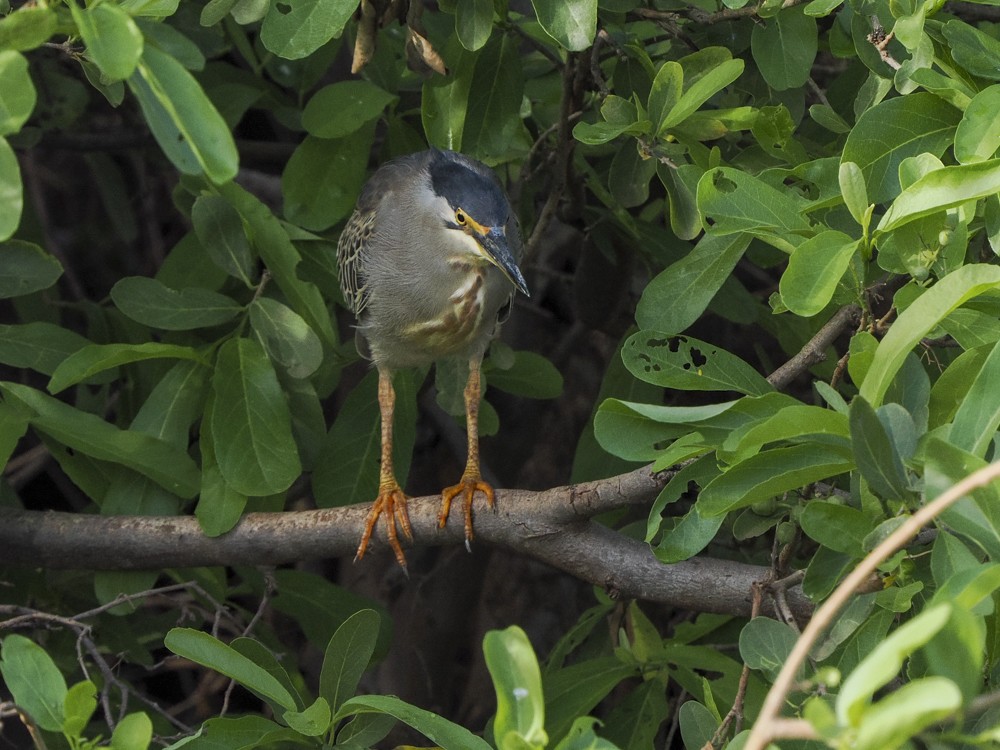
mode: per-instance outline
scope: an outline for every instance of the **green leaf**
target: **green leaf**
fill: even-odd
[[[125,364],[152,359],[164,358],[193,360],[204,364],[208,363],[198,351],[190,347],[151,342],[140,344],[110,344],[104,345],[90,344],[73,353],[63,360],[53,373],[48,386],[50,393],[57,393],[70,386],[86,380],[99,372]]]
[[[172,628],[165,636],[164,645],[172,652],[216,671],[234,680],[263,697],[270,702],[288,711],[295,711],[297,707],[293,696],[279,681],[266,670],[247,657],[207,633],[189,628]]]
[[[620,750],[617,746],[608,740],[597,736],[594,730],[595,725],[604,724],[597,719],[589,716],[582,716],[576,718],[564,738],[555,746],[554,750]]]
[[[657,174],[668,195],[670,224],[671,229],[678,238],[692,240],[702,232],[702,223],[697,208],[695,195],[698,181],[705,171],[695,165],[681,165],[674,169],[658,162]],[[727,261],[730,257],[730,252],[720,253]],[[707,236],[702,241],[708,241]],[[696,293],[694,289],[688,292]]]
[[[581,51],[587,49],[593,42],[596,32],[598,1],[594,0],[532,0],[532,5],[539,23],[547,34],[563,47],[571,51]]]
[[[318,697],[313,704],[302,711],[286,711],[281,718],[293,729],[300,734],[309,737],[317,737],[325,733],[331,725],[332,714],[330,706],[324,697]]]
[[[111,289],[111,297],[117,308],[129,318],[145,325],[164,330],[190,330],[218,325],[230,321],[243,311],[244,307],[230,297],[205,289],[198,288],[172,289],[155,279],[146,277],[127,277],[118,281]]]
[[[842,161],[839,167],[838,181],[844,201],[852,217],[863,229],[867,229],[867,212],[869,206],[864,176],[860,168],[856,163],[849,161]]]
[[[79,737],[86,728],[97,706],[96,685],[88,679],[75,684],[68,690],[64,700],[64,713],[65,717],[62,728],[63,733],[72,737]]]
[[[864,541],[872,529],[872,520],[858,509],[837,503],[823,500],[812,500],[805,505],[799,520],[803,532],[815,541],[830,549],[857,559],[863,557],[865,552]]]
[[[948,441],[959,448],[980,457],[985,457],[986,452],[996,434],[1000,419],[1000,401],[997,397],[997,384],[1000,380],[1000,341],[993,348],[958,408],[948,436]]]
[[[127,715],[119,722],[113,731],[111,739],[111,750],[146,750],[152,741],[153,727],[152,722],[145,712],[135,712]]]
[[[22,5],[4,17],[0,19],[0,50],[26,51],[34,49],[40,46],[56,33],[58,26],[58,15],[55,7]]]
[[[27,59],[17,51],[3,49],[0,53],[0,136],[16,133],[20,130],[33,112],[37,98],[36,91],[29,73]]]
[[[478,54],[468,94],[468,104],[462,136],[463,151],[484,160],[491,161],[507,154],[521,127],[520,110],[524,87],[522,68],[522,58],[516,38],[506,35],[495,35]]]
[[[17,325],[0,325],[0,362],[12,367],[32,369],[50,376],[65,358],[82,348],[88,346],[91,342],[71,330],[46,322],[34,322]]]
[[[627,367],[636,377],[656,385],[686,390],[735,391],[751,395],[760,395],[773,390],[769,383],[742,359],[710,344],[687,336],[677,335],[672,336],[653,331],[641,331],[629,337],[622,349],[622,357]]]
[[[790,626],[768,617],[755,617],[742,628],[739,638],[739,651],[744,662],[749,668],[761,670],[769,679],[773,680],[786,662],[799,636]]]
[[[854,469],[854,461],[841,449],[815,444],[804,444],[763,451],[734,466],[704,487],[696,503],[702,515],[709,516],[724,513],[765,500]]]
[[[711,233],[722,235],[739,234],[750,232],[789,253],[795,246],[785,239],[788,235],[803,234],[810,230],[810,223],[802,216],[804,205],[790,193],[777,190],[749,173],[729,167],[719,167],[705,173],[699,181],[697,191],[697,204]]]
[[[686,748],[701,748],[711,740],[720,723],[718,716],[697,700],[688,700],[682,704],[678,712],[678,721],[683,743]]]
[[[595,435],[600,445],[612,454],[631,461],[647,461],[655,459],[663,452],[664,442],[690,433],[690,424],[704,420],[726,411],[737,402],[729,402],[699,407],[669,407],[631,402],[610,398],[602,402],[594,418]]]
[[[891,382],[901,367],[907,355],[927,333],[952,311],[968,300],[986,291],[1000,287],[1000,268],[983,264],[970,264],[958,269],[941,279],[903,311],[879,344],[867,374],[860,388],[860,395],[873,406],[878,406]]]
[[[491,750],[490,746],[482,739],[474,735],[466,729],[430,712],[411,705],[393,696],[368,695],[354,697],[348,700],[335,715],[335,721],[357,713],[375,712],[390,715],[412,727],[432,741],[443,750]]]
[[[920,733],[925,729],[939,723],[961,708],[963,695],[952,681],[942,677],[924,677],[908,682],[866,710],[860,719],[851,747],[857,750],[893,750],[904,746],[910,738]]]
[[[63,268],[60,262],[36,244],[19,240],[10,240],[0,244],[0,298],[4,299],[25,295],[51,287],[62,276]]]
[[[5,210],[0,213],[0,241],[8,239],[17,229],[19,225],[23,207],[23,191],[19,163],[8,141],[0,136],[0,204],[5,205]]]
[[[650,119],[656,126],[656,134],[662,131],[661,124],[675,107],[680,99],[683,89],[684,70],[680,63],[672,60],[663,63],[654,77],[647,102],[647,108]]]
[[[867,200],[876,203],[884,202],[896,196],[900,189],[898,170],[900,164],[905,158],[925,153],[940,156],[951,143],[960,117],[959,111],[930,93],[919,92],[886,100],[864,111],[848,136],[842,153],[842,162],[854,162],[861,168],[868,194]]]
[[[238,279],[248,287],[253,287],[258,274],[256,267],[256,259],[250,247],[240,214],[227,200],[217,195],[200,195],[191,207],[191,217],[195,232],[200,243],[214,263],[230,275]]]
[[[447,78],[436,76],[425,81],[422,88],[421,105],[421,121],[428,144],[442,149],[461,150],[470,90],[477,56],[466,51],[456,40],[446,48],[445,53],[452,71]]]
[[[741,59],[729,59],[719,62],[717,66],[694,81],[686,80],[683,94],[669,110],[665,112],[659,123],[658,133],[680,125],[714,95],[733,82],[743,73],[745,62]]]
[[[277,363],[284,367],[293,378],[306,378],[318,370],[323,358],[323,349],[319,339],[302,317],[282,303],[268,297],[259,297],[250,306],[250,320],[255,332],[260,338],[270,357]]]
[[[324,230],[351,214],[364,182],[374,126],[361,127],[342,139],[321,139],[309,136],[295,149],[282,174],[285,213],[290,220],[311,231]]]
[[[363,748],[374,747],[385,738],[398,722],[390,715],[369,713],[370,714],[357,714],[338,731],[336,737],[337,743],[347,748],[358,746]]]
[[[0,672],[15,704],[31,718],[42,729],[53,732],[61,732],[65,720],[64,705],[68,692],[65,680],[52,659],[44,649],[27,638],[17,634],[8,634],[3,639],[0,651]]]
[[[598,657],[573,664],[556,672],[546,674],[543,685],[546,702],[546,731],[551,742],[559,742],[570,729],[575,719],[588,713],[623,680],[636,674],[637,668],[612,657]]]
[[[775,16],[754,25],[751,37],[751,51],[763,78],[771,88],[780,91],[801,87],[808,80],[818,47],[818,32],[815,18],[804,14],[802,6],[783,9]]]
[[[289,60],[297,60],[308,56],[335,37],[339,37],[358,5],[358,0],[291,0],[270,4],[260,30],[260,39],[265,48],[276,56]]]
[[[219,350],[213,382],[212,422],[225,428],[213,430],[213,444],[222,475],[233,489],[248,496],[263,496],[285,491],[301,472],[301,465],[291,431],[291,416],[275,372],[261,346],[251,339],[238,338],[227,341]]]
[[[849,416],[852,440],[851,444],[859,471],[874,492],[885,499],[899,500],[905,498],[907,491],[907,479],[901,457],[871,405],[863,397],[858,396],[851,402]]]
[[[315,93],[308,102],[302,112],[302,125],[309,134],[321,138],[339,138],[347,136],[359,129],[361,125],[377,119],[388,105],[397,100],[396,96],[365,80],[350,80],[327,85]],[[492,15],[492,3],[489,11]]]
[[[950,46],[952,55],[955,61],[970,74],[991,80],[1000,80],[1000,69],[994,62],[1000,58],[1000,41],[965,22],[954,18],[943,25],[942,30]]]
[[[464,48],[470,51],[476,51],[486,44],[492,32],[494,9],[492,0],[469,0],[465,2],[457,3],[454,8],[456,19],[455,24],[458,38]]]
[[[655,330],[671,334],[681,332],[697,320],[728,278],[748,246],[751,238],[747,235],[723,235],[705,234],[690,253],[653,278],[643,291],[636,310],[636,320],[642,329]]]
[[[178,170],[185,174],[204,175],[213,182],[219,184],[229,181],[237,174],[238,154],[229,127],[191,74],[176,60],[151,45],[146,45],[136,70],[127,80],[129,87],[138,100],[151,131],[164,152]]]
[[[954,153],[959,162],[965,164],[983,161],[992,158],[1000,146],[1000,120],[995,116],[1000,109],[1000,84],[984,88],[971,100],[962,117],[955,134]]]
[[[611,711],[602,730],[602,735],[618,747],[633,750],[644,748],[655,747],[655,739],[661,727],[670,715],[666,697],[666,687],[661,679],[653,678],[642,683],[633,690]]]
[[[226,533],[232,529],[240,519],[245,508],[248,499],[246,495],[235,490],[226,482],[216,462],[206,463],[203,459],[201,488],[195,510],[195,515],[203,532],[209,537],[215,537]],[[201,435],[203,439],[208,437],[203,423]]]
[[[822,442],[849,450],[849,430],[847,421],[843,415],[831,410],[802,404],[797,404],[781,408],[776,412],[762,419],[749,421],[745,424],[730,431],[717,454],[720,461],[730,464],[738,463],[759,452],[761,448],[770,443],[810,438],[810,442]]]
[[[86,45],[87,55],[98,67],[106,78],[113,81],[126,79],[134,72],[143,52],[143,35],[131,16],[115,4],[103,3],[83,8],[71,2],[70,7],[73,19]]]
[[[512,394],[537,399],[548,399],[557,398],[563,391],[563,376],[548,359],[537,353],[525,351],[514,352],[514,361],[509,368],[490,368],[488,375],[489,385]]]
[[[219,187],[220,192],[239,213],[248,226],[248,234],[253,240],[253,244],[291,308],[300,315],[327,346],[336,347],[339,343],[324,299],[315,284],[299,279],[298,270],[301,257],[283,226],[263,203],[233,182]]]
[[[524,631],[515,625],[503,630],[490,630],[484,638],[483,647],[487,667],[492,678],[497,700],[497,709],[494,719],[493,730],[499,748],[544,748],[548,741],[545,731],[545,707],[540,670],[534,651]]]
[[[938,519],[938,524],[957,533],[976,544],[993,559],[1000,559],[1000,494],[995,486],[989,485],[973,490],[970,497],[964,497],[944,511]],[[936,437],[931,437],[925,450],[924,494],[928,501],[937,497],[963,478],[986,465],[985,461]]]
[[[926,643],[945,626],[951,616],[951,605],[941,604],[927,609],[898,628],[884,640],[877,644],[847,677],[842,684],[836,700],[836,711],[839,722],[843,725],[857,726],[862,719],[874,694],[897,675],[905,659]]]
[[[819,313],[829,304],[841,280],[858,248],[860,242],[839,231],[825,231],[805,241],[794,250],[789,260],[788,267],[782,275],[779,287],[782,301],[789,310],[802,317],[810,317]]]
[[[716,536],[724,520],[724,515],[705,517],[693,506],[680,518],[662,519],[661,536],[653,551],[657,559],[662,563],[669,564],[692,558],[704,549]]]
[[[1000,159],[940,168],[926,174],[901,192],[879,223],[877,230],[886,232],[914,220],[1000,192]]]
[[[368,667],[377,644],[380,622],[380,617],[373,609],[362,609],[352,615],[340,625],[326,647],[319,682],[319,693],[328,703],[334,712],[338,711],[345,701],[354,695],[363,674]]]
[[[17,402],[29,411],[31,424],[34,428],[70,448],[91,457],[126,466],[144,475],[171,492],[183,498],[190,498],[196,495],[200,485],[198,468],[186,451],[157,438],[134,430],[122,430],[89,413],[83,412],[29,387],[9,382],[0,383],[0,389],[8,399]]]

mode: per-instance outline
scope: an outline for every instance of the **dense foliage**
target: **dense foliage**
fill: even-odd
[[[992,746],[999,741],[1000,507],[995,465],[1000,408],[1000,22],[997,5],[917,0],[530,0],[450,0],[433,4],[384,0],[114,0],[85,3],[36,0],[0,16],[0,295],[9,324],[0,325],[0,457],[7,466],[0,495],[0,523],[32,559],[0,559],[0,712],[5,730],[38,747],[333,747],[351,750],[428,741],[447,750],[754,747],[927,748]],[[760,582],[731,603],[678,612],[671,594],[639,603],[538,570],[506,550],[427,549],[404,580],[391,559],[337,560],[271,567],[183,565],[186,534],[164,525],[175,563],[118,555],[130,525],[86,542],[102,559],[66,557],[94,518],[196,516],[201,535],[223,540],[247,513],[363,505],[376,494],[379,426],[374,376],[359,362],[336,282],[336,239],[374,165],[429,145],[462,151],[492,164],[507,183],[524,231],[531,300],[521,300],[485,365],[484,456],[502,486],[550,487],[614,476],[651,462],[663,491],[636,516],[630,497],[599,521],[615,531],[558,564],[595,584],[615,580],[574,568],[591,555],[645,540],[667,580],[687,560],[760,567]],[[451,452],[464,379],[461,367],[445,361],[429,372],[397,374],[396,465],[412,491],[432,493],[458,476],[463,445]],[[831,602],[800,638],[810,606]],[[56,518],[66,537],[35,533]],[[949,488],[975,471],[974,487]]]

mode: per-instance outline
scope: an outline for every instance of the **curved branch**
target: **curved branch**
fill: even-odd
[[[497,513],[478,512],[475,526],[477,540],[526,554],[620,596],[668,603],[691,610],[747,616],[750,612],[753,584],[768,577],[767,567],[701,557],[667,566],[657,560],[648,545],[589,520],[597,514],[631,505],[648,504],[673,474],[667,472],[653,476],[647,467],[613,478],[541,491],[497,490]],[[365,505],[278,513],[249,513],[230,532],[215,538],[204,535],[195,517],[103,516],[56,512],[0,510],[0,562],[60,569],[124,570],[215,565],[274,565],[324,558],[353,555],[368,509]],[[416,545],[458,544],[464,542],[463,519],[455,513],[444,530],[437,527],[439,496],[412,498],[408,507]],[[807,617],[813,607],[798,587],[788,592],[788,605],[797,616]],[[385,544],[384,530],[380,525],[372,543]]]

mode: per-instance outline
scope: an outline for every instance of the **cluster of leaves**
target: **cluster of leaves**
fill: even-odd
[[[6,464],[29,429],[85,498],[87,513],[172,515],[193,508],[206,535],[224,534],[250,509],[280,511],[303,472],[320,507],[369,501],[375,492],[378,427],[374,377],[354,387],[329,428],[322,406],[355,353],[331,322],[337,306],[336,233],[352,209],[370,164],[432,145],[464,151],[505,171],[532,239],[556,213],[619,269],[583,286],[592,305],[629,287],[618,280],[633,255],[653,274],[636,307],[637,326],[604,376],[603,400],[576,452],[575,479],[606,475],[628,463],[684,464],[651,509],[644,537],[665,564],[708,552],[777,558],[805,569],[803,590],[818,602],[908,514],[996,455],[1000,372],[1000,143],[997,27],[929,0],[834,0],[648,4],[632,0],[534,0],[529,14],[486,0],[397,9],[402,25],[387,22],[385,8],[349,0],[302,2],[111,0],[89,4],[37,2],[0,17],[0,292],[19,322],[0,326],[0,363],[32,373],[0,383],[0,456]],[[951,506],[932,533],[883,564],[884,590],[857,596],[811,655],[819,669],[791,699],[817,735],[834,747],[895,748],[928,731],[940,746],[993,743],[1000,718],[988,700],[997,687],[1000,496],[989,486]],[[662,637],[636,606],[613,644],[595,627],[614,607],[603,600],[559,644],[542,676],[522,635],[492,633],[484,645],[499,700],[492,733],[496,747],[645,748],[667,730],[670,690],[694,697],[677,710],[681,738],[689,749],[713,740],[727,707],[736,701],[751,718],[797,636],[789,624],[702,616]],[[275,742],[371,747],[398,718],[447,748],[486,744],[442,719],[386,696],[349,697],[375,648],[363,602],[298,571],[278,571],[275,608],[290,614],[326,658],[315,701],[296,670],[277,661],[278,642],[231,641],[127,613],[130,659],[149,664],[163,645],[246,686],[275,717],[217,718],[176,746],[246,747]],[[112,120],[153,138],[149,162],[178,175],[172,209],[185,227],[151,275],[124,275],[106,288],[70,294],[45,215],[23,187],[18,157]],[[86,748],[99,680],[67,686],[59,670],[73,669],[69,642],[55,662],[30,641],[10,634],[3,641],[3,675],[15,699],[40,729]],[[281,211],[233,181],[247,161],[232,132],[281,132],[293,144],[279,184]],[[87,155],[109,242],[132,248],[140,235],[121,163],[99,152]],[[562,379],[541,356],[496,345],[484,370],[491,385],[523,396],[554,397]],[[397,376],[396,468],[404,475],[413,449],[420,373]],[[101,603],[152,587],[160,572],[97,574],[92,597]],[[214,568],[196,574],[218,602],[265,592],[259,577],[247,572],[240,587]],[[133,714],[114,729],[111,746],[140,746],[162,719]],[[350,38],[369,49],[361,79],[326,78]],[[462,369],[446,363],[435,371],[439,402],[460,413]],[[44,578],[9,570],[5,600],[43,597]],[[598,732],[587,715],[620,684],[631,686]],[[447,66],[447,75],[410,72],[413,50]],[[749,673],[740,687],[740,662],[703,644],[736,643]],[[793,379],[761,375],[792,356]],[[22,688],[33,670],[45,676],[39,693]],[[484,403],[482,429],[496,430],[497,415]],[[903,686],[876,698],[906,665]],[[303,599],[323,601],[324,627]],[[1,502],[16,507],[21,499],[5,485]],[[82,594],[62,580],[66,603]],[[730,326],[744,333],[724,346]]]

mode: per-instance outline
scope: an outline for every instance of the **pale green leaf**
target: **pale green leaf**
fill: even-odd
[[[547,736],[545,732],[545,703],[539,666],[533,649],[524,631],[515,625],[503,630],[492,630],[487,633],[482,644],[487,667],[492,678],[497,701],[497,711],[494,718],[494,732],[500,747],[544,748],[547,743]]]
[[[925,335],[953,310],[968,300],[986,291],[1000,287],[1000,268],[983,264],[971,264],[958,269],[941,279],[903,311],[879,344],[860,389],[860,395],[874,407],[880,405],[885,392],[901,367],[907,355]]]
[[[341,35],[346,24],[358,6],[358,0],[288,0],[270,3],[260,31],[260,41],[268,51],[282,58],[295,60],[307,57],[333,38]]]
[[[797,315],[809,317],[817,314],[828,306],[860,243],[839,231],[823,231],[799,245],[792,254],[787,267],[781,278],[779,286],[782,301],[788,309]]]
[[[86,45],[87,55],[97,66],[106,78],[113,81],[126,79],[134,72],[143,52],[143,35],[131,16],[115,4],[107,3],[96,4],[85,8],[71,2],[70,7],[74,21]]]
[[[560,45],[570,51],[581,51],[589,47],[593,42],[596,33],[598,0],[531,0],[540,26]]]
[[[927,173],[900,193],[881,220],[877,228],[880,232],[887,232],[908,222],[1000,192],[1000,158],[976,163],[944,167]]]
[[[23,191],[20,168],[17,158],[8,141],[0,136],[0,205],[4,206],[6,210],[0,212],[0,241],[8,239],[18,229],[23,208]]]
[[[860,167],[867,187],[867,200],[874,203],[884,202],[896,196],[900,189],[898,170],[900,164],[905,158],[924,153],[940,156],[951,143],[961,115],[959,111],[930,93],[919,92],[886,100],[864,111],[848,136],[842,153],[842,162],[854,162]]]

